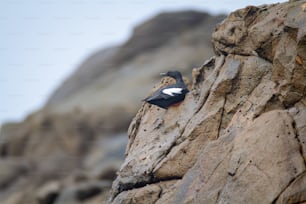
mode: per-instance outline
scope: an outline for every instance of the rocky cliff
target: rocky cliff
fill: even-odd
[[[306,1],[290,1],[285,3],[257,7],[251,6],[231,13],[216,29],[211,37],[216,55],[205,62],[203,66],[193,69],[190,85],[191,91],[180,106],[165,110],[144,103],[131,123],[128,131],[129,141],[126,152],[126,157],[113,184],[110,203],[256,203],[306,203],[306,96]],[[173,81],[164,78],[155,88],[159,88]]]

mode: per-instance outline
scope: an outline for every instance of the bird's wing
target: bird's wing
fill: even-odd
[[[166,88],[162,90],[162,93],[170,96],[174,96],[177,95],[182,94],[182,92],[183,88],[178,88],[172,87],[174,88]]]
[[[160,90],[154,93],[150,96],[143,100],[145,101],[162,100],[166,100],[170,98],[174,97],[178,95],[183,94],[183,88],[171,87],[171,86]]]
[[[160,90],[156,92],[144,99],[144,101],[148,101],[159,100],[166,100],[172,97],[172,96],[166,94],[161,91],[163,90]]]

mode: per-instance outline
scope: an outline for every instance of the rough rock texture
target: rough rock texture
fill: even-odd
[[[191,85],[191,92],[180,106],[165,110],[144,103],[130,125],[129,132],[129,141],[126,152],[126,157],[113,184],[111,197],[108,203],[301,203],[306,202],[305,164],[306,160],[305,134],[306,130],[306,20],[305,1],[291,1],[284,3],[257,7],[251,6],[231,13],[216,29],[212,36],[213,45],[217,55],[206,62],[202,67],[194,69]],[[172,82],[165,78],[155,89]]]

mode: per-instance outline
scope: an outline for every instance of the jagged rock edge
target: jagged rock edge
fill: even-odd
[[[135,183],[119,183],[118,188],[118,192],[114,193],[113,199],[122,192],[143,187],[147,185],[154,184],[165,181],[179,180],[183,177],[178,177],[158,178],[153,175],[156,165],[152,168],[152,172],[149,173],[149,177],[148,181],[144,181]],[[198,101],[202,100],[198,105],[196,110],[186,123],[184,127],[182,127],[182,131],[178,139],[183,135],[186,127],[192,119],[192,117],[198,113],[205,103],[210,94],[210,88],[212,87],[219,75],[219,72],[225,62],[225,56],[221,55],[216,59],[213,70],[211,74],[215,75],[214,79],[211,83],[207,93],[206,93],[205,97],[198,98]],[[130,136],[129,140],[130,140],[127,146],[126,153],[127,154],[133,142],[136,135],[139,130],[139,125],[141,122],[141,116],[148,108],[150,106],[144,103],[132,121],[133,125],[130,126],[128,131]],[[158,160],[156,164],[159,164],[162,160],[166,158],[173,148],[181,143],[187,139],[182,140],[175,140],[165,154],[162,155]],[[203,64],[200,69],[204,70],[207,64],[211,62],[209,60]],[[204,79],[203,80],[198,83],[203,83]],[[197,91],[196,89],[191,91]],[[202,84],[201,88],[204,85]]]

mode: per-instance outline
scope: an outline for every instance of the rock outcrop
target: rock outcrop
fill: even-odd
[[[255,203],[306,203],[306,94],[306,1],[292,1],[284,3],[256,7],[252,6],[232,12],[216,29],[212,36],[213,44],[216,56],[205,62],[202,67],[193,69],[192,80],[189,84],[191,92],[180,106],[165,110],[144,103],[129,126],[129,141],[126,152],[126,157],[113,184],[111,197],[108,203]],[[159,88],[172,81],[165,79],[154,88]]]

